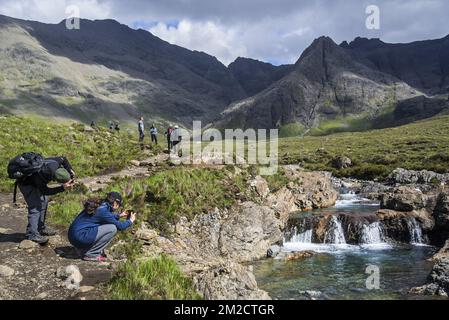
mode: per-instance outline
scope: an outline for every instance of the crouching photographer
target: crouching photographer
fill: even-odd
[[[112,192],[108,194],[106,199],[90,199],[84,205],[83,211],[78,215],[69,228],[68,236],[70,243],[80,251],[84,261],[102,262],[107,260],[104,250],[111,242],[118,231],[123,231],[129,228],[136,220],[136,213],[126,210],[121,213],[115,213],[123,206],[122,197],[118,192]],[[123,222],[121,218],[127,218]]]

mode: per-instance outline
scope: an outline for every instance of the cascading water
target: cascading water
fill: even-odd
[[[352,191],[349,191],[351,192],[340,194],[340,198],[336,201],[335,208],[342,208],[358,206],[362,204],[365,206],[378,206],[378,202],[374,202],[368,199],[364,198]]]
[[[291,237],[290,242],[297,243],[304,243],[308,244],[312,243],[312,238],[313,230],[308,230],[302,233],[296,234],[295,234]]]
[[[408,229],[410,236],[410,240],[411,244],[423,244],[424,242],[422,229],[420,225],[416,220],[415,218],[410,218],[406,220]]]
[[[367,225],[363,225],[361,233],[361,243],[364,244],[381,244],[385,243],[383,239],[383,236],[381,226],[379,222],[374,222],[374,223]]]
[[[319,254],[303,259],[293,260],[285,259],[286,255],[279,254],[274,261],[264,260],[255,269],[258,284],[273,297],[280,299],[294,299],[298,297],[298,287],[302,290],[320,291],[332,298],[347,297],[353,295],[357,300],[362,296],[366,298],[385,299],[385,294],[400,295],[404,290],[425,282],[432,265],[425,261],[434,253],[432,248],[421,244],[427,240],[418,220],[400,217],[393,222],[381,219],[377,214],[379,203],[365,199],[345,189],[335,207],[307,213],[298,212],[290,218],[286,227],[285,238],[281,252],[287,254],[300,251],[312,251],[326,254],[325,258]],[[362,271],[370,264],[380,265],[387,270],[394,270],[384,274],[382,292],[365,289],[366,274]],[[396,242],[409,241],[415,245],[411,246],[395,246]],[[336,275],[345,281],[336,285]]]
[[[332,216],[331,220],[330,221],[331,225],[327,232],[326,231],[324,242],[326,244],[346,244],[343,228],[341,224],[338,220],[336,216]]]

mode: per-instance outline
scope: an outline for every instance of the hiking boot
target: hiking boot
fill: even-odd
[[[28,237],[28,240],[32,241],[41,245],[47,244],[46,243],[50,240],[46,237],[41,235],[33,235],[35,236]]]
[[[92,262],[106,262],[107,260],[106,258],[101,255],[100,256],[94,257],[84,256],[82,259],[82,260]]]
[[[46,226],[45,228],[40,231],[40,234],[43,236],[53,236],[57,235],[57,231],[55,231],[55,230],[51,228]]]

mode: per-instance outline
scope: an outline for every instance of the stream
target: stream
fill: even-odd
[[[410,288],[423,285],[432,268],[432,262],[425,261],[434,254],[436,249],[425,244],[426,240],[418,224],[412,219],[408,224],[410,242],[402,244],[393,243],[386,238],[380,222],[376,220],[375,212],[379,209],[379,204],[350,193],[341,195],[335,207],[293,215],[289,221],[282,249],[283,255],[291,252],[312,251],[317,253],[308,258],[287,261],[281,256],[274,259],[267,259],[257,262],[254,266],[254,271],[259,287],[268,292],[273,299],[386,299],[420,299],[425,298],[408,294]]]

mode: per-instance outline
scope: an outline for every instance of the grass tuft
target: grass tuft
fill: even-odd
[[[114,300],[198,300],[202,298],[193,287],[191,280],[184,275],[176,264],[174,260],[165,255],[161,255],[156,258],[145,260],[130,260],[120,266],[111,280],[108,286],[108,298]]]

